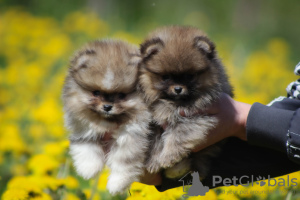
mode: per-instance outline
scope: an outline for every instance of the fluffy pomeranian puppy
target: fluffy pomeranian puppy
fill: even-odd
[[[233,97],[233,93],[223,66],[218,57],[213,42],[201,31],[193,27],[172,26],[160,28],[151,33],[141,45],[140,49],[142,58],[140,65],[139,88],[144,95],[144,99],[152,113],[155,122],[166,129],[162,134],[155,134],[151,136],[152,138],[150,157],[147,162],[147,168],[149,172],[153,173],[158,171],[162,168],[169,168],[175,166],[167,171],[168,177],[178,177],[191,168],[190,159],[186,159],[190,154],[192,149],[198,145],[205,142],[205,135],[216,125],[217,121],[216,117],[201,115],[195,116],[194,113],[210,105],[219,98],[220,95],[223,91]],[[193,162],[202,177],[206,173],[207,167],[204,157],[211,156],[216,153],[216,148],[211,147],[199,153]],[[182,117],[179,112],[184,112],[188,117]]]
[[[148,111],[147,107],[142,99],[137,92],[136,88],[138,77],[138,63],[140,59],[138,48],[122,41],[114,40],[103,40],[89,43],[76,53],[71,60],[68,74],[65,80],[63,91],[63,97],[66,127],[71,131],[70,140],[70,153],[74,162],[74,165],[79,175],[87,179],[91,178],[101,171],[106,163],[110,167],[111,171],[107,185],[108,190],[113,194],[121,192],[131,185],[131,183],[139,180],[140,175],[144,172],[144,165],[146,153],[148,146],[148,125],[151,119],[151,115]]]

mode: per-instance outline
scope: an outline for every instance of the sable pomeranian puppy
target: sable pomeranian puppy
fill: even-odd
[[[168,170],[167,176],[172,177],[177,177],[186,171],[190,169],[190,159],[181,160],[189,156],[191,150],[201,143],[205,142],[205,135],[217,124],[217,118],[210,116],[193,116],[199,109],[203,109],[217,100],[223,91],[233,97],[232,87],[230,85],[222,64],[217,56],[215,46],[204,33],[197,29],[192,27],[171,26],[160,28],[151,33],[141,45],[140,49],[142,57],[140,65],[139,88],[144,95],[144,99],[151,111],[155,122],[166,129],[161,135],[156,134],[152,135],[152,142],[150,156],[147,163],[147,170],[152,173],[164,168],[174,167]],[[205,159],[201,159],[201,153],[204,157],[215,154],[214,146],[201,152],[197,157],[194,162],[196,170],[201,169],[200,174],[202,177],[208,168]],[[188,117],[182,117],[179,112],[184,112]],[[180,161],[182,162],[173,166]]]
[[[73,159],[76,170],[82,176],[87,179],[91,178],[101,171],[105,163],[110,167],[111,171],[107,185],[108,190],[113,194],[120,192],[129,187],[132,182],[139,180],[139,176],[144,172],[144,165],[146,153],[148,146],[148,125],[151,119],[151,115],[148,111],[147,107],[142,99],[137,92],[136,87],[138,76],[138,63],[140,59],[138,48],[122,41],[106,40],[90,42],[76,53],[70,62],[70,66],[63,90],[63,96],[65,116],[65,123],[67,127],[71,132],[70,139],[70,153]]]

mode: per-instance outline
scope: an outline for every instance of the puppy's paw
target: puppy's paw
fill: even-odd
[[[178,178],[179,178],[183,176],[191,170],[190,161],[191,160],[185,159],[181,161],[173,166],[173,167],[165,169],[165,176],[168,178],[173,178],[171,179]]]
[[[97,173],[101,171],[104,166],[104,155],[102,150],[97,146],[93,144],[89,144],[84,143],[80,144],[72,144],[70,147],[70,153],[72,157],[74,162],[74,166],[76,170],[79,175],[86,179],[89,179],[95,176]]]
[[[101,171],[103,167],[103,163],[101,162],[95,161],[97,160],[91,161],[91,160],[85,163],[82,163],[74,162],[77,173],[85,179],[89,179],[96,176],[98,172],[100,172]]]
[[[149,160],[146,166],[147,171],[151,173],[157,173],[161,168],[160,164],[159,163],[156,159],[153,159]]]
[[[177,163],[182,160],[182,157],[180,155],[176,154],[166,153],[162,153],[159,158],[159,163],[162,168],[168,168],[173,166]]]
[[[132,181],[133,180],[128,180],[124,177],[116,174],[114,174],[110,175],[110,176],[106,186],[110,194],[115,195],[124,192],[130,185]]]

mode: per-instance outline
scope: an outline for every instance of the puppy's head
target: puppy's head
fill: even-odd
[[[140,81],[146,95],[146,100],[152,102],[159,99],[163,99],[179,106],[191,105],[195,100],[208,95],[213,90],[219,87],[219,77],[219,62],[216,58],[215,45],[198,29],[190,27],[185,27],[173,26],[159,29],[150,34],[149,36],[141,46],[140,50],[142,56]]]
[[[136,93],[136,85],[138,70],[137,65],[139,61],[138,48],[121,41],[104,40],[100,41],[91,42],[75,54],[70,63],[69,75],[66,80],[63,97],[66,110],[71,112],[73,115],[77,115],[83,119],[96,120],[104,120],[112,122],[122,123],[132,116],[138,108],[138,97]]]

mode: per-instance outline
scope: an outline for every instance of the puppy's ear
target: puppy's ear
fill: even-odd
[[[158,53],[164,46],[164,45],[163,41],[159,38],[154,38],[149,40],[148,40],[144,42],[144,43],[140,45],[140,50],[142,57],[143,60],[149,59],[152,56]]]
[[[75,54],[75,56],[71,59],[70,64],[71,65],[70,67],[72,72],[76,72],[82,69],[88,68],[87,67],[87,62],[90,56],[96,55],[96,51],[95,51],[91,49],[87,49],[83,51],[81,51]]]
[[[130,57],[129,65],[132,65],[137,66],[142,60],[142,56],[139,54],[131,54],[131,59]]]
[[[207,57],[211,59],[212,58],[215,56],[215,47],[214,43],[207,38],[208,37],[202,36],[198,36],[194,38],[194,44],[196,48],[202,52],[207,55]]]

